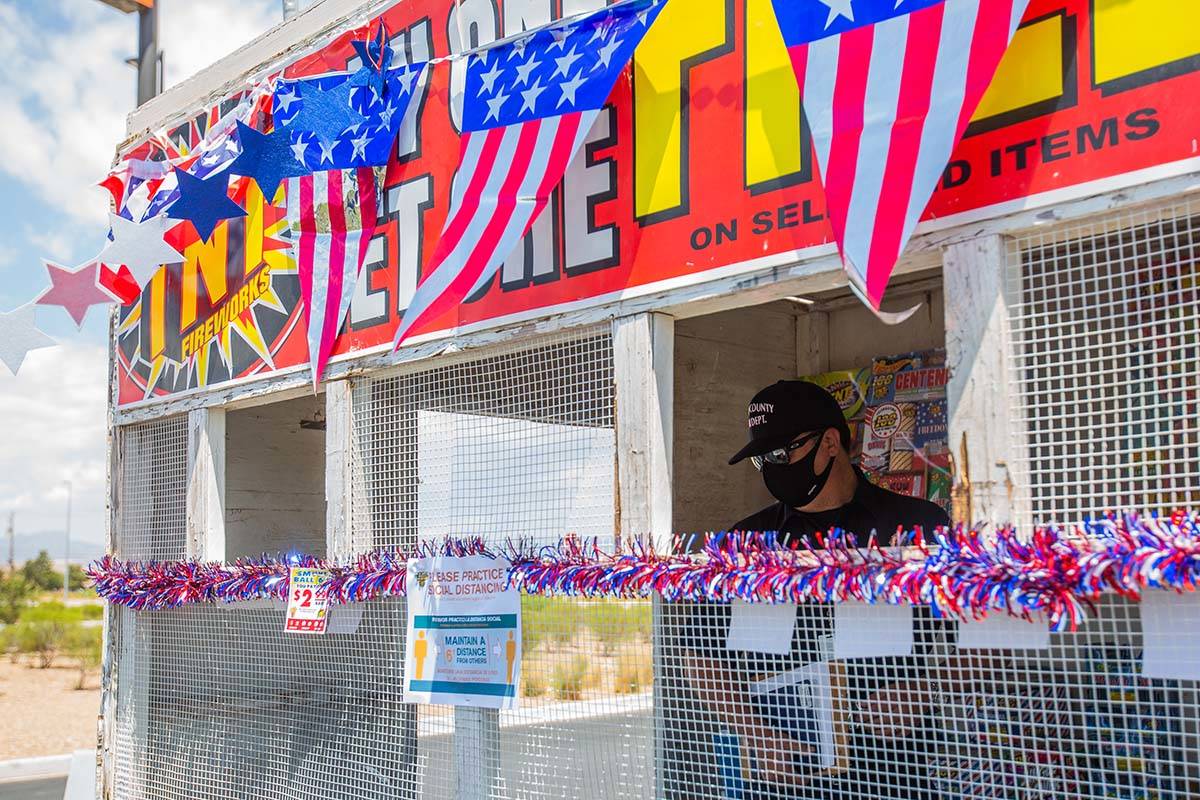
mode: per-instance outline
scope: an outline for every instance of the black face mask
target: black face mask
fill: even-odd
[[[805,506],[818,496],[827,482],[833,467],[833,459],[830,459],[826,467],[819,476],[815,471],[815,461],[820,442],[806,456],[794,464],[782,465],[765,463],[762,467],[762,476],[766,487],[771,495],[790,508],[799,508]]]

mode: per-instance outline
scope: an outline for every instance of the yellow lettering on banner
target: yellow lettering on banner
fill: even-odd
[[[801,120],[801,98],[789,55],[773,11],[771,0],[746,0],[745,66],[746,76],[745,141],[745,180],[748,187],[772,181],[799,172],[808,153],[802,151]]]
[[[689,0],[681,3],[667,3],[634,53],[635,212],[640,218],[677,209],[686,204],[687,157],[688,99],[686,90],[688,74],[692,66],[731,47],[728,0]]]
[[[1061,97],[1065,91],[1063,26],[1066,22],[1063,15],[1056,14],[1018,29],[999,65],[994,78],[973,116],[973,122]]]
[[[196,321],[201,278],[203,282],[210,304],[222,299],[227,291],[227,253],[228,225],[219,223],[208,242],[199,241],[186,248],[182,276],[180,318],[180,331],[186,330]]]
[[[149,339],[150,359],[156,358],[163,353],[165,347],[166,289],[166,269],[160,268],[155,272],[150,284],[150,334]]]
[[[263,262],[263,247],[265,200],[261,190],[255,181],[247,180],[246,201],[244,206],[247,213],[244,223],[245,234],[244,251],[244,275],[249,275]],[[278,188],[283,189],[284,183]]]
[[[1162,67],[1200,54],[1200,4],[1194,0],[1093,0],[1093,80],[1098,85],[1127,78],[1141,72]]]

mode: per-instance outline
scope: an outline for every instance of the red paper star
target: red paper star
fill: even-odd
[[[35,300],[36,305],[59,306],[65,309],[80,329],[89,306],[112,303],[115,299],[98,285],[98,274],[99,262],[89,261],[72,269],[43,259],[52,285]]]

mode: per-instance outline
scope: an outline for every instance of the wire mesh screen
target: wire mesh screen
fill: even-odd
[[[329,632],[322,637],[285,634],[283,605],[268,602],[225,608],[199,606],[137,615],[123,642],[118,694],[115,797],[172,800],[244,798],[398,798],[419,796],[411,708],[401,702],[403,615],[396,600],[331,609]]]
[[[358,382],[353,389],[356,489],[352,501],[354,548],[409,546],[417,537],[432,538],[447,534],[483,536],[496,544],[516,537],[551,543],[568,533],[611,538],[614,528],[614,485],[613,374],[611,336],[605,331],[549,338],[535,344],[501,349],[483,356],[465,357],[432,368]]]
[[[1162,629],[1164,612],[1113,598],[1102,603],[1096,617],[1075,633],[1047,633],[1046,627],[1008,620],[962,624],[935,619],[925,610],[869,606],[735,607],[688,603],[665,608],[664,620],[667,654],[664,678],[662,790],[656,797],[720,800],[771,798],[855,799],[980,798],[1174,799],[1197,796],[1200,785],[1195,757],[1200,709],[1195,681],[1160,675],[1200,674],[1187,644],[1142,632]],[[1200,602],[1170,603],[1165,624],[1183,627],[1200,623]]]
[[[118,428],[117,440],[119,449],[119,485],[116,546],[116,556],[127,559],[178,559],[186,556],[186,491],[187,469],[187,415],[180,415]]]
[[[1088,512],[1118,507],[1165,508],[1194,505],[1200,497],[1200,306],[1197,302],[1198,219],[1191,203],[1164,210],[1129,213],[1120,217],[1020,238],[1010,247],[1010,303],[1015,344],[1013,369],[1023,424],[1017,450],[1026,452],[1023,465],[1035,519],[1070,523]]]
[[[563,334],[441,361],[438,366],[357,382],[353,390],[352,548],[399,547],[444,535],[479,536],[496,546],[512,539],[551,545],[569,534],[612,542],[615,522],[615,450],[612,343],[607,329]],[[522,662],[519,709],[495,711],[432,705],[419,707],[417,767],[425,798],[487,797],[650,796],[652,781],[650,603],[523,598]]]

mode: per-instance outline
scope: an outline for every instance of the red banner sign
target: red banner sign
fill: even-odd
[[[421,327],[415,340],[665,287],[704,280],[716,269],[745,269],[830,240],[820,183],[815,178],[797,88],[768,0],[671,0],[644,41],[544,214],[489,287],[454,311]],[[1034,0],[994,82],[925,213],[926,220],[990,210],[1040,194],[1042,203],[1093,193],[1117,176],[1192,159],[1200,115],[1193,98],[1200,94],[1200,6],[1183,0]],[[307,364],[295,265],[282,242],[283,208],[266,204],[254,185],[244,181],[238,188],[249,217],[221,224],[210,243],[179,242],[187,261],[160,271],[134,304],[124,307],[118,341],[122,405]],[[453,94],[462,85],[464,61],[437,63],[418,98],[420,121],[413,135],[402,136],[387,174],[381,218],[337,355],[387,345],[443,223],[459,150]],[[398,58],[416,62],[462,49],[460,30],[471,46],[599,4],[590,0],[496,0],[405,0],[382,15]],[[346,69],[354,55],[350,40],[366,36],[365,27],[342,36],[287,68],[288,76]],[[170,133],[182,147],[195,140],[209,114]]]

